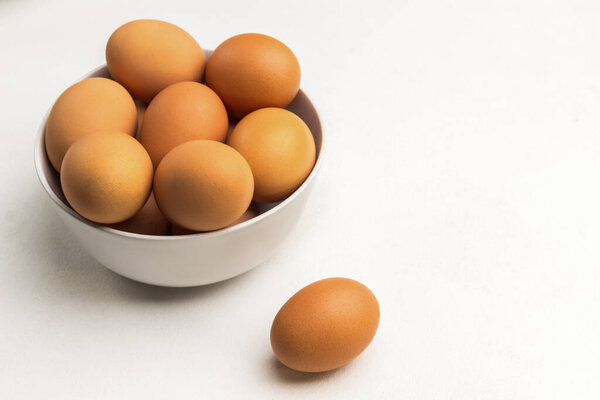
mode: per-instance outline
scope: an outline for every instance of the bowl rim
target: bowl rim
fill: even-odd
[[[207,238],[229,234],[249,227],[271,216],[286,207],[298,197],[308,186],[313,181],[321,166],[326,145],[326,141],[323,134],[324,126],[315,103],[303,88],[298,89],[306,96],[315,111],[316,118],[321,128],[321,141],[314,166],[306,179],[293,193],[274,207],[259,215],[244,222],[228,227],[213,231],[195,233],[191,234],[170,236],[164,235],[151,235],[128,232],[101,225],[86,219],[73,210],[54,193],[42,168],[42,157],[47,157],[44,144],[45,130],[47,119],[54,103],[50,107],[45,114],[38,129],[35,141],[34,158],[35,169],[39,180],[46,193],[57,207],[72,218],[93,228],[104,232],[110,235],[136,239],[141,239],[153,241],[176,240],[185,240],[202,237]],[[73,84],[93,76],[106,68],[106,63],[78,78]]]

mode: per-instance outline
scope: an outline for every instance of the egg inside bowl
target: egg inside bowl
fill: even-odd
[[[176,236],[156,236],[131,233],[96,224],[80,216],[68,204],[61,188],[60,177],[51,164],[47,156],[44,143],[47,114],[42,121],[35,144],[35,163],[38,177],[60,218],[87,252],[102,265],[123,276],[137,281],[161,286],[182,287],[198,286],[217,282],[242,274],[267,259],[285,239],[300,218],[313,186],[322,161],[324,144],[320,119],[316,109],[302,88],[287,109],[299,116],[309,127],[316,145],[316,162],[311,172],[302,185],[282,202],[261,205],[261,214],[240,224],[215,231]],[[80,78],[101,77],[110,77],[106,66],[102,66]],[[208,58],[211,51],[206,51]]]

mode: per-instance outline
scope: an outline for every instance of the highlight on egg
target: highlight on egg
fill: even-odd
[[[272,324],[270,338],[273,351],[280,362],[292,369],[304,372],[322,372],[338,368],[348,363],[357,357],[368,347],[375,335],[379,324],[380,314],[379,304],[374,294],[365,286],[357,281],[346,278],[329,278],[314,282],[297,292],[281,307]]]

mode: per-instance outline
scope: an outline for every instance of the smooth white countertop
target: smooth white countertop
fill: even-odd
[[[593,0],[474,0],[361,2],[197,1],[62,1],[0,0],[0,399],[420,399],[542,399],[600,399],[600,23],[600,2]],[[213,48],[232,34],[255,31],[275,36],[290,46],[302,62],[303,86],[320,109],[329,151],[303,219],[286,244],[269,261],[241,277],[212,286],[183,290],[152,287],[126,280],[103,268],[86,255],[63,227],[37,181],[33,165],[33,140],[39,121],[57,96],[75,79],[104,62],[104,45],[111,32],[124,21],[147,17],[169,20],[193,34],[204,48]],[[370,348],[350,365],[332,373],[307,376],[290,371],[275,362],[269,343],[269,327],[278,308],[297,290],[316,279],[345,275],[367,284],[380,299],[381,327]]]

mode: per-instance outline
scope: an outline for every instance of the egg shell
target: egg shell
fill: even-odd
[[[106,56],[107,66],[112,77],[123,85],[137,98],[147,103],[160,91],[171,84],[182,81],[203,81],[206,58],[202,49],[193,37],[185,31],[177,26],[167,22],[156,20],[144,19],[129,22],[118,28],[109,38],[106,48]]]
[[[309,128],[303,120],[293,113],[284,109],[276,108],[265,108],[250,113],[239,122],[233,130],[227,143],[241,153],[248,162],[252,170],[255,183],[254,202],[273,202],[283,200],[298,188],[304,181],[310,173],[315,163],[316,151],[314,140]]]
[[[146,202],[152,189],[153,170],[150,158],[141,144],[134,138],[124,133],[116,131],[106,131],[83,136],[70,147],[64,158],[60,175],[62,188],[66,198],[73,209],[88,220],[103,224],[110,224],[124,221],[134,216]]]
[[[189,82],[180,82],[169,86],[160,92],[152,101],[146,110],[138,138],[150,155],[155,168],[166,153],[175,147],[190,140],[204,139],[224,142],[228,133],[229,121],[225,107],[215,92],[203,84],[187,81]]]
[[[137,110],[133,99],[124,87],[115,81],[104,78],[87,78],[73,85],[64,91],[55,102],[48,116],[45,132],[45,144],[48,157],[53,167],[60,172],[62,160],[67,150],[76,140],[85,135],[100,131],[117,130],[134,136],[136,130]]]
[[[252,198],[254,185],[251,170],[244,158],[232,148],[221,142],[206,140],[193,140],[177,146],[164,157],[156,170],[154,181],[154,192],[159,208],[171,222],[194,231],[210,231],[226,227],[242,216],[249,206]]]
[[[230,115],[239,118],[257,109],[267,107],[286,107],[294,98],[299,90],[301,75],[299,63],[293,52],[284,44],[278,40],[263,34],[251,33],[245,33],[229,38],[217,47],[209,58],[206,68],[206,84],[217,92],[225,104]]]
[[[329,278],[312,283],[294,294],[281,308],[274,319],[271,330],[271,344],[276,357],[285,365],[292,369],[304,372],[322,372],[340,367],[350,362],[365,350],[373,339],[378,327],[380,315],[379,307],[376,297],[367,287],[357,281],[345,278]]]
[[[249,208],[245,211],[243,215],[235,221],[229,225],[225,227],[225,228],[239,224],[247,221],[261,214],[258,208],[255,204],[251,204]],[[190,234],[201,233],[200,232],[187,229],[175,224],[171,224],[171,235],[186,235]]]
[[[171,231],[171,225],[170,223],[157,206],[153,193],[151,193],[144,206],[131,218],[120,223],[109,225],[112,228],[127,232],[150,235],[169,235]]]

